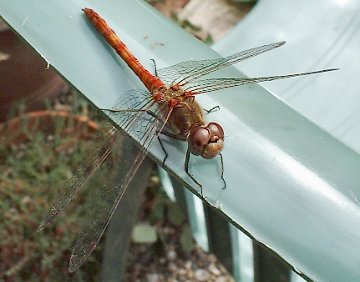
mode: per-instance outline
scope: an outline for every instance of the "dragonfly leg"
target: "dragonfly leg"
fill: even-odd
[[[152,63],[153,61],[154,68],[154,72],[156,77],[158,77],[158,75],[156,63],[154,59],[151,59]]]
[[[224,178],[224,166],[223,157],[221,153],[218,155],[220,156],[221,164],[221,178],[224,184],[223,188],[222,188],[223,190],[226,189],[227,185],[226,182]]]
[[[168,158],[168,154],[166,150],[160,137],[160,135],[157,136],[159,137],[157,137],[161,147],[165,155],[165,156],[162,162],[162,166],[164,169],[166,160]]]
[[[165,130],[162,130],[161,133],[162,134],[171,138],[178,140],[183,140],[181,139],[176,135],[172,133]]]
[[[200,186],[200,192],[202,198],[203,196],[202,184],[201,184],[196,180],[192,174],[190,174],[189,169],[190,154],[191,154],[189,149],[188,147],[186,154],[185,163],[184,167],[185,165],[185,171],[190,178],[197,184]]]
[[[221,110],[220,109],[220,106],[216,105],[218,106],[215,106],[208,110],[207,109],[203,109],[207,114],[217,111]]]
[[[165,165],[165,162],[168,156],[168,154],[166,150],[164,145],[163,144],[161,139],[159,135],[158,138],[160,145],[162,149],[165,154],[165,156],[162,163],[162,167],[166,166]],[[180,140],[176,135],[170,132],[163,129],[160,133],[171,138],[173,138],[179,140]]]
[[[159,135],[158,138],[161,147],[165,155],[165,156],[162,162],[162,167],[166,166],[165,165],[166,159],[168,158],[168,154],[162,141]],[[160,133],[164,135],[175,139],[180,140],[176,135],[163,129]],[[146,110],[147,115],[148,114],[159,121],[161,123],[163,123],[163,120],[151,110]],[[123,110],[109,109],[102,109],[112,112],[118,112]],[[155,61],[154,62],[155,64]]]

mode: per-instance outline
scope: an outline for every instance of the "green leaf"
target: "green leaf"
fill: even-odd
[[[136,225],[135,226],[132,233],[132,240],[136,243],[152,243],[156,242],[157,238],[157,236],[156,229],[152,226],[148,224],[144,223],[140,223]]]

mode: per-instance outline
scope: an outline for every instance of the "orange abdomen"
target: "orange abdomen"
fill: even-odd
[[[93,10],[88,8],[84,8],[83,10],[85,14],[90,21],[102,35],[105,39],[121,57],[138,77],[143,83],[147,89],[151,92],[156,89],[160,88],[164,86],[163,82],[160,79],[153,75],[145,69],[129,50],[126,45],[122,42],[116,34],[100,16]]]

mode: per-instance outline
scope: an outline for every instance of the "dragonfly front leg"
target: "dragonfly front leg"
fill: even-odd
[[[195,178],[189,171],[189,164],[191,152],[190,151],[188,147],[186,154],[185,163],[184,168],[185,166],[185,171],[190,178],[197,184],[200,186],[200,193],[203,198],[202,184],[198,182]],[[224,178],[224,165],[223,158],[222,154],[219,154],[221,163],[221,178],[224,184],[223,188],[221,189],[225,190],[227,186],[226,182]]]
[[[189,171],[189,164],[191,152],[190,151],[188,147],[186,154],[185,162],[184,167],[185,167],[185,171],[190,178],[197,184],[200,186],[200,191],[201,197],[203,197],[202,184],[199,183],[195,178]]]
[[[226,182],[224,178],[224,166],[223,157],[221,153],[218,155],[220,156],[221,164],[221,178],[224,184],[223,188],[222,188],[223,190],[226,189],[227,185]]]

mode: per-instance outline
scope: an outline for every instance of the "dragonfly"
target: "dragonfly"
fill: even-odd
[[[129,165],[124,161],[122,165],[123,177],[108,193],[109,201],[104,205],[97,207],[96,216],[88,223],[83,225],[75,243],[69,263],[69,271],[74,272],[80,267],[96,247],[128,186],[146,155],[151,144],[162,134],[189,143],[185,158],[184,169],[189,177],[202,188],[202,186],[189,171],[189,161],[191,155],[200,156],[206,159],[211,159],[220,156],[222,168],[221,177],[224,181],[223,174],[224,169],[222,153],[224,146],[224,131],[221,125],[216,122],[206,123],[202,109],[195,99],[197,95],[213,92],[222,89],[263,82],[328,72],[338,70],[333,68],[315,71],[274,76],[250,78],[203,78],[207,75],[214,72],[284,45],[284,41],[269,44],[239,52],[224,58],[219,58],[203,60],[193,60],[179,63],[170,67],[158,70],[153,74],[145,68],[99,14],[90,8],[84,8],[83,13],[87,19],[135,74],[147,90],[132,90],[124,94],[113,108],[106,109],[122,130],[111,134],[95,160],[91,162],[87,168],[81,171],[70,180],[67,185],[67,192],[60,197],[40,224],[37,231],[40,231],[52,223],[56,216],[64,209],[111,153],[118,135],[134,134],[140,142],[141,146],[133,162]]]

